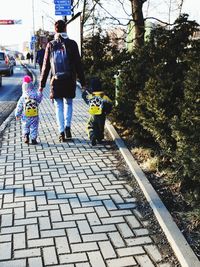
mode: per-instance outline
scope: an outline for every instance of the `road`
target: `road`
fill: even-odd
[[[22,78],[26,72],[25,73],[25,69],[20,65],[16,65],[14,69],[14,75],[9,77],[3,77],[2,80],[2,87],[0,87],[0,125],[1,125],[3,121],[7,118],[14,109],[16,105],[16,103],[19,98],[21,94],[21,88]]]

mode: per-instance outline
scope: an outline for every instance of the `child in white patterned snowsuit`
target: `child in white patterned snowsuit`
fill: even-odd
[[[31,137],[31,141],[33,145],[37,144],[38,129],[39,123],[38,105],[42,100],[43,95],[42,92],[38,92],[36,88],[34,86],[32,82],[32,80],[30,76],[26,75],[23,79],[22,88],[22,95],[18,101],[17,106],[15,112],[16,119],[17,119],[21,118],[22,126],[22,133],[24,138],[24,142],[28,144],[29,144],[29,140]]]

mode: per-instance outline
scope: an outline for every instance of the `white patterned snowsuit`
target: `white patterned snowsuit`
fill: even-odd
[[[37,110],[38,110],[38,106],[41,101],[43,96],[42,92],[38,92],[36,88],[34,87],[32,82],[28,83],[24,82],[22,85],[22,95],[18,101],[17,106],[15,112],[15,116],[17,117],[21,117],[22,127],[22,132],[23,136],[28,135],[30,135],[30,138],[33,140],[37,138],[38,132],[39,120],[39,116],[37,113],[32,116],[26,111],[25,110],[25,104],[28,100],[31,107],[31,101],[36,106],[32,107]]]

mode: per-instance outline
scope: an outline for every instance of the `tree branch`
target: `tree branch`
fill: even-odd
[[[153,17],[148,17],[144,18],[144,21],[151,19],[158,21],[161,23],[167,25],[165,26],[170,25],[171,26],[175,24],[173,23],[171,23],[165,22],[157,18]]]

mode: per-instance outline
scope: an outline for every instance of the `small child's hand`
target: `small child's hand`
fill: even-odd
[[[81,92],[86,91],[86,86],[82,86],[81,90],[83,91]]]

